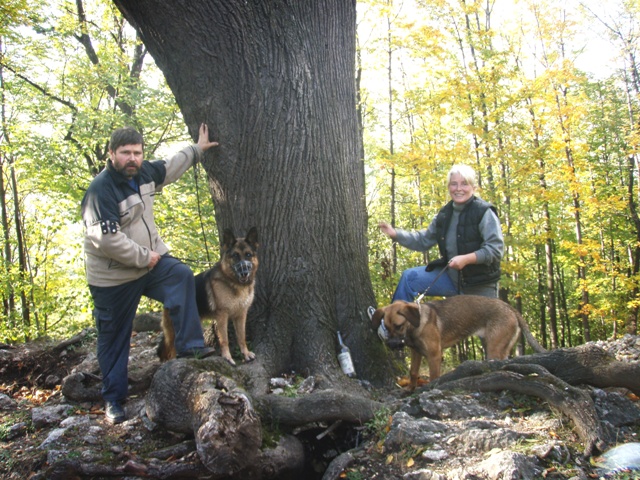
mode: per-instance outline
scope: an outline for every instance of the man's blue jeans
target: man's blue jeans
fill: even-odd
[[[103,287],[89,286],[94,303],[94,316],[98,333],[97,356],[103,379],[102,396],[107,401],[122,401],[127,398],[128,384],[128,361],[133,321],[140,300],[143,295],[161,302],[168,309],[174,326],[176,351],[180,353],[190,349],[204,346],[204,339],[195,299],[195,287],[193,274],[189,266],[165,254],[152,270],[137,280],[113,287]]]

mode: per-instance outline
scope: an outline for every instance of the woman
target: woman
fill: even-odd
[[[385,222],[379,224],[380,230],[392,239],[407,248],[418,251],[426,251],[438,243],[441,258],[429,264],[426,268],[422,266],[409,269],[404,271],[392,299],[410,301],[427,289],[426,295],[437,296],[446,296],[458,294],[479,295],[489,297],[498,297],[498,283],[501,275],[500,264],[504,250],[504,242],[498,217],[494,206],[474,195],[476,188],[476,175],[474,170],[466,165],[454,165],[446,176],[451,200],[439,212],[426,230],[412,232],[394,228]],[[441,271],[448,266],[445,273]]]

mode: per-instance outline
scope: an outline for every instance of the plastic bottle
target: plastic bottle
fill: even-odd
[[[351,355],[350,350],[343,342],[339,330],[337,333],[339,345],[338,358],[341,367],[343,371],[347,376],[351,377],[355,377],[356,375]]]

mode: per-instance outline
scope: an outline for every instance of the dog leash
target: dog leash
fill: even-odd
[[[419,305],[422,300],[431,287],[432,287],[444,272],[449,268],[449,263],[452,261],[449,261],[431,283],[416,299],[415,302]]]
[[[203,222],[200,201],[199,189],[198,178],[198,170],[199,162],[195,162],[193,166],[193,170],[196,193],[197,208],[204,244],[206,253],[207,261],[210,267],[211,263],[208,245]]]

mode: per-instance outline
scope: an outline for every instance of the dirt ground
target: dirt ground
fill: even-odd
[[[111,425],[104,421],[102,401],[70,402],[61,394],[61,380],[95,352],[95,334],[90,332],[80,340],[62,347],[59,342],[37,342],[14,347],[0,346],[0,392],[11,405],[0,404],[0,477],[8,479],[71,478],[204,478],[190,435],[172,433],[156,427],[140,412],[144,410],[144,394],[132,395],[126,406],[129,420],[119,425]],[[368,479],[401,479],[405,473],[430,467],[430,462],[424,460],[419,449],[408,449],[390,454],[382,446],[382,439],[389,426],[389,417],[382,416],[366,426],[343,425],[326,435],[327,425],[312,425],[294,432],[303,441],[309,461],[305,468],[305,480],[320,479],[330,462],[337,456],[347,451],[352,451],[352,459],[339,477],[353,480]],[[563,463],[549,463],[543,478],[599,478],[589,465],[576,465],[580,447],[569,425],[555,430],[535,424],[535,413],[546,408],[534,399],[513,396],[512,414],[513,427],[531,431],[538,429],[540,438],[558,438],[564,440],[572,461]],[[65,429],[55,441],[50,441],[60,426],[59,420],[45,425],[33,425],[32,412],[33,408],[69,404],[72,412],[65,412],[78,423]],[[132,357],[150,355],[158,341],[158,333],[146,332],[132,337]],[[78,476],[77,470],[67,475],[62,467],[53,474],[49,466],[62,460],[86,466],[85,474]],[[482,401],[499,415],[503,408],[497,395],[485,395]],[[172,461],[176,466],[174,476],[154,476],[154,471],[167,473],[161,468]],[[393,392],[380,392],[381,396],[397,399],[406,394],[399,388]],[[454,468],[462,459],[450,458],[450,467]],[[620,476],[616,478],[638,478],[631,476]]]

